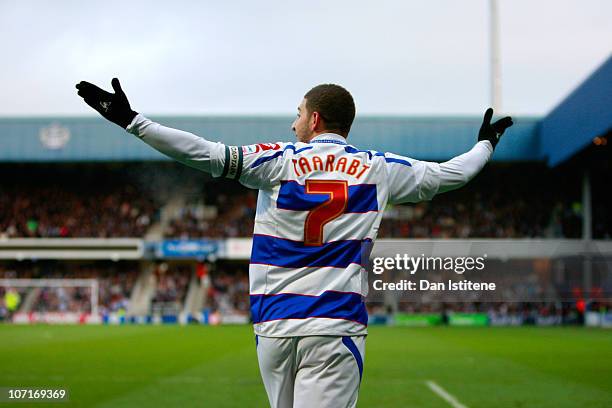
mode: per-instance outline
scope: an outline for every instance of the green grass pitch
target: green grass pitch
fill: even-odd
[[[114,407],[266,407],[267,401],[257,366],[254,337],[249,326],[208,327],[204,326],[26,326],[0,325],[0,387],[31,387],[64,388],[70,391],[70,402],[52,404],[0,403],[0,406]],[[468,408],[481,407],[571,407],[612,408],[612,331],[580,328],[431,328],[371,327],[367,342],[364,375],[358,407],[451,407],[427,386],[426,381],[433,381]]]

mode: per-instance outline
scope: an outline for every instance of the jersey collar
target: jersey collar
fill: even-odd
[[[331,133],[324,133],[319,135],[318,135],[312,139],[309,143],[330,143],[343,145],[347,145],[346,139],[342,136],[337,134]]]

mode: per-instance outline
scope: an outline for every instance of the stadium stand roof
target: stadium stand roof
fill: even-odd
[[[166,158],[135,137],[124,132],[116,126],[97,118],[0,118],[0,161],[139,161],[165,160]],[[469,150],[474,143],[482,119],[478,117],[422,117],[383,117],[365,116],[357,119],[350,134],[349,142],[359,148],[388,151],[423,160],[444,160]],[[151,117],[165,125],[189,131],[213,141],[220,141],[232,145],[296,140],[290,129],[293,117],[270,117],[218,116],[214,117]],[[518,118],[512,133],[512,139],[503,140],[496,150],[494,159],[506,161],[523,160],[542,160],[536,135],[537,118]]]
[[[595,137],[604,135],[612,130],[612,54],[608,59],[550,113],[542,121],[540,134],[542,151],[548,156],[548,164],[552,166],[556,165],[572,156],[589,145]]]

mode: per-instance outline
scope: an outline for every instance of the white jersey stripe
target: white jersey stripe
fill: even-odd
[[[372,211],[365,213],[347,213],[329,222],[325,225],[323,230],[325,242],[366,238],[373,239],[371,235],[372,227],[378,217],[383,213]],[[309,213],[304,211],[282,210],[278,210],[274,215],[277,223],[263,222],[256,221],[254,232],[256,234],[266,235],[298,241],[304,241],[304,230],[305,220]],[[345,228],[350,224],[353,228]]]
[[[284,268],[258,264],[251,264],[249,268],[250,280],[250,294],[268,294],[289,293],[319,296],[325,291],[350,292],[356,293],[366,296],[368,286],[363,284],[362,275],[366,273],[360,265],[352,264],[345,268],[324,267]]]

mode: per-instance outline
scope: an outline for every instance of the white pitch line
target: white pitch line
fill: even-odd
[[[452,395],[445,390],[439,385],[435,382],[430,380],[429,381],[425,381],[426,385],[436,394],[450,404],[454,408],[468,408],[467,406],[461,403]]]

